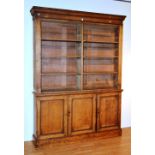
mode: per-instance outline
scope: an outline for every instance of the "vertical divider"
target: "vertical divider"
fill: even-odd
[[[122,49],[123,35],[123,25],[120,25],[119,28],[119,46],[118,61],[118,88],[121,89],[121,85],[122,81],[121,83],[122,77]]]
[[[81,90],[83,90],[83,72],[84,68],[83,70],[84,66],[84,59],[83,61],[84,57],[84,55],[83,57],[84,53],[84,44],[83,39],[84,41],[83,37],[84,37],[83,31],[84,33],[84,26],[82,21],[81,32]]]
[[[34,19],[34,40],[35,38],[34,43],[34,57],[35,61],[34,66],[34,76],[35,88],[34,88],[37,92],[41,92],[41,21],[39,17],[37,15]]]

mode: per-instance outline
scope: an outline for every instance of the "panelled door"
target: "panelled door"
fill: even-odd
[[[96,116],[96,95],[92,94],[86,94],[84,95],[71,95],[69,98],[69,103],[68,120],[69,118],[68,124],[68,134],[71,135],[75,135],[85,133],[95,132]]]
[[[49,138],[59,137],[63,137],[63,136],[67,135],[67,106],[66,97],[64,96],[53,96],[49,97],[41,97],[37,100],[38,114],[39,117],[38,122],[38,129],[39,135],[44,136],[48,135]]]
[[[97,130],[100,131],[112,129],[117,128],[119,128],[120,124],[120,99],[119,94],[101,94],[97,96]]]

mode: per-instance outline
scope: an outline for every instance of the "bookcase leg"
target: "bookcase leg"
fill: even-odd
[[[39,142],[36,136],[34,134],[33,137],[33,143],[36,148],[39,146]]]

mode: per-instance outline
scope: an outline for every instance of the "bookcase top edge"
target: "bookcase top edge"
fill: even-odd
[[[33,6],[30,11],[31,15],[34,16],[39,13],[46,14],[46,13],[51,14],[57,14],[61,15],[61,13],[64,17],[64,15],[79,16],[87,16],[87,17],[89,16],[93,18],[93,17],[100,18],[111,19],[123,21],[126,17],[125,15],[108,14],[102,13],[90,12],[86,11],[72,10],[67,9],[55,8],[43,7],[37,6]]]

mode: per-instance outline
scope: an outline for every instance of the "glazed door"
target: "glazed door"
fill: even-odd
[[[84,70],[83,82],[84,86],[82,87],[86,90],[97,89],[111,89],[118,88],[118,74],[119,62],[118,64],[119,58],[119,26],[117,25],[110,25],[86,23],[85,25],[84,23],[84,46],[83,50],[84,56],[84,61],[83,66]]]
[[[105,94],[101,94],[97,96],[97,130],[99,131],[112,129],[117,128],[119,128],[120,122],[120,98],[118,94],[108,94],[110,95]]]
[[[85,95],[71,95],[69,99],[69,112],[68,110],[69,118],[69,128],[68,126],[69,135],[75,135],[84,133],[88,133],[93,132],[95,131],[96,117],[96,95],[92,94],[87,94]]]
[[[46,136],[50,138],[58,137],[62,137],[66,135],[67,133],[67,106],[66,97],[64,96],[56,96],[52,97],[43,97],[39,98],[37,103],[38,107],[38,133],[39,131],[41,136]]]
[[[43,92],[60,91],[73,91],[81,89],[81,84],[80,86],[81,80],[81,36],[82,38],[81,29],[81,23],[61,20],[42,19],[41,22],[41,91]]]

